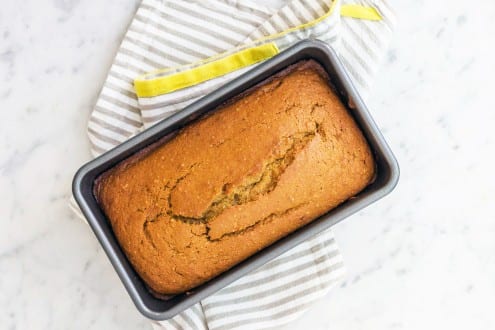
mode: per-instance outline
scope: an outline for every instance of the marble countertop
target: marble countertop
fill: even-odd
[[[400,162],[402,173],[400,183],[393,194],[336,226],[335,233],[344,255],[348,271],[346,281],[317,304],[299,320],[285,329],[486,329],[495,327],[495,300],[495,177],[493,167],[495,160],[495,99],[492,94],[495,83],[495,4],[490,0],[471,2],[453,0],[448,3],[405,0],[394,3],[400,19],[395,36],[369,100],[369,107]],[[64,0],[4,2],[0,14],[0,222],[0,329],[67,329],[126,329],[149,328],[149,323],[137,312],[89,228],[72,214],[67,205],[72,177],[76,169],[90,157],[85,131],[87,119],[120,41],[139,1],[84,1]]]

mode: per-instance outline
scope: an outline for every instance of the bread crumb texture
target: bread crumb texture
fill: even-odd
[[[311,221],[355,195],[367,186],[374,177],[375,164],[369,146],[355,122],[314,63],[306,62],[285,74],[257,87],[246,95],[184,129],[171,140],[156,148],[134,162],[123,163],[106,173],[97,185],[97,198],[109,220],[120,244],[136,270],[153,291],[163,294],[177,294],[191,289],[218,275],[253,254]]]

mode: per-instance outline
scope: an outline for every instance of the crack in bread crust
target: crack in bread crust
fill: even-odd
[[[220,215],[225,210],[231,207],[248,203],[256,200],[261,196],[269,193],[274,190],[277,185],[279,178],[292,163],[297,155],[317,134],[317,130],[301,132],[283,138],[281,142],[290,144],[281,155],[275,157],[265,164],[260,174],[256,177],[250,178],[243,184],[232,188],[230,183],[223,184],[222,193],[216,196],[200,217],[190,217],[179,214],[173,212],[173,206],[171,200],[172,193],[180,182],[186,178],[192,171],[193,165],[189,172],[178,179],[174,185],[170,188],[168,196],[168,206],[167,215],[174,220],[185,222],[190,224],[199,223],[206,224],[212,219]],[[318,123],[314,124],[318,129]]]
[[[303,203],[287,209],[279,212],[274,212],[263,218],[256,221],[252,224],[242,229],[229,232],[223,234],[218,238],[211,238],[210,233],[210,228],[207,224],[207,232],[203,235],[211,242],[216,242],[220,241],[226,237],[241,235],[249,231],[254,230],[258,226],[266,224],[275,219],[289,214],[295,211],[307,203]]]
[[[275,189],[278,183],[280,177],[292,163],[299,152],[305,148],[314,138],[318,134],[320,134],[320,125],[315,123],[316,130],[301,132],[282,138],[282,143],[287,143],[288,147],[284,150],[282,154],[272,158],[269,162],[264,165],[263,169],[257,177],[252,178],[243,184],[233,188],[228,182],[222,188],[222,193],[216,196],[212,202],[203,213],[201,217],[188,217],[178,214],[173,213],[173,207],[171,199],[172,194],[179,184],[191,174],[198,163],[191,165],[185,174],[176,179],[172,186],[168,183],[164,186],[164,190],[168,190],[168,195],[165,199],[167,202],[167,208],[166,212],[161,211],[152,217],[145,220],[143,224],[143,233],[146,239],[156,251],[156,246],[154,242],[148,224],[158,222],[160,217],[166,214],[170,219],[190,224],[206,224],[206,232],[195,236],[202,236],[211,242],[216,242],[220,241],[226,237],[241,235],[248,231],[252,230],[259,225],[265,224],[276,218],[283,216],[294,211],[305,204],[300,204],[282,211],[274,212],[263,218],[255,221],[251,224],[241,229],[228,232],[223,234],[218,238],[212,238],[209,233],[211,229],[208,222],[223,213],[223,211],[231,207],[248,203],[256,200],[260,197],[269,193]]]

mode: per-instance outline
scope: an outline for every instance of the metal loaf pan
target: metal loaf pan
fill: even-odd
[[[187,107],[182,111],[166,119],[81,167],[75,175],[73,182],[73,194],[81,209],[137,308],[142,314],[151,319],[162,320],[170,318],[292,248],[311,237],[331,227],[340,221],[384,196],[394,188],[398,180],[399,170],[397,162],[349,78],[335,51],[320,41],[305,40],[297,44]],[[242,262],[236,266],[190,292],[174,296],[167,300],[159,299],[153,296],[133,268],[120,247],[109,223],[93,195],[93,185],[98,176],[118,163],[167,135],[186,125],[206,113],[213,110],[226,101],[269,77],[290,65],[304,59],[313,59],[320,63],[327,72],[333,84],[340,94],[342,100],[359,125],[373,150],[377,165],[377,173],[375,181],[354,198],[349,200],[317,219]]]

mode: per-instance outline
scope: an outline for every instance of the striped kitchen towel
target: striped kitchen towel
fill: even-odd
[[[302,39],[315,38],[325,41],[337,49],[350,75],[360,92],[365,95],[386,48],[394,23],[394,15],[385,0],[290,0],[281,8],[276,10],[248,0],[143,0],[123,40],[88,123],[88,134],[93,155],[97,156],[123,142],[143,129],[174,113],[269,57]],[[331,231],[327,231],[303,243],[170,320],[152,323],[155,329],[264,329],[283,325],[301,315],[311,303],[324,295],[343,276],[343,261]],[[219,60],[237,59],[247,53],[249,60],[228,70],[223,66],[213,72],[213,76],[199,75],[198,81],[187,81],[179,85],[177,75],[188,70],[198,69]]]

